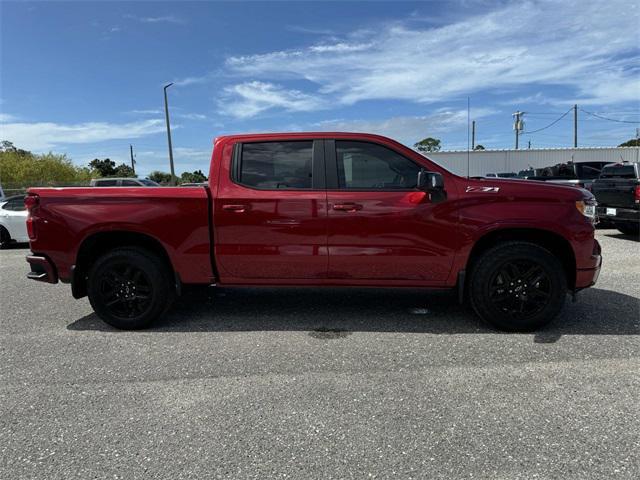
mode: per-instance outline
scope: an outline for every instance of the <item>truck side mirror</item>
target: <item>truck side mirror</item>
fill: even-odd
[[[430,172],[422,169],[418,172],[417,187],[418,189],[430,192],[441,191],[444,187],[444,180],[443,176],[439,173],[435,172]]]

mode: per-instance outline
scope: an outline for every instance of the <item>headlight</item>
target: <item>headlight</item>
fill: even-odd
[[[588,201],[590,202],[580,201],[576,201],[575,204],[577,209],[581,214],[590,219],[594,220],[596,215],[596,202]]]

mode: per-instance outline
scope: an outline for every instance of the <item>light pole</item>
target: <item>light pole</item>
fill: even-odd
[[[165,115],[167,131],[168,143],[170,165],[171,177],[171,185],[175,186],[176,182],[176,178],[174,168],[174,164],[172,147],[171,132],[169,115],[167,93],[168,88],[173,85],[173,82],[168,84],[163,87],[164,93],[164,97]]]

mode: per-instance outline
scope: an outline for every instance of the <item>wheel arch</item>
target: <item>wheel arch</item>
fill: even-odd
[[[180,280],[167,251],[160,241],[145,233],[126,231],[110,231],[106,232],[96,232],[86,237],[79,247],[75,264],[72,268],[73,272],[71,282],[73,298],[81,298],[87,295],[87,276],[94,262],[101,256],[107,252],[117,248],[130,247],[137,247],[148,251],[156,255],[163,261],[169,272],[175,276],[177,293],[180,291]]]
[[[571,290],[575,289],[576,277],[576,260],[575,253],[569,241],[561,235],[553,231],[537,228],[500,228],[486,233],[479,238],[475,243],[468,256],[466,268],[467,272],[471,272],[480,256],[489,249],[501,243],[513,241],[521,241],[531,243],[542,247],[549,251],[561,261],[565,274],[568,288]]]

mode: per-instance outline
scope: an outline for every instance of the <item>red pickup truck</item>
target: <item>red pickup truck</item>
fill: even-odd
[[[456,176],[418,153],[390,139],[376,135],[349,133],[286,133],[225,136],[215,139],[207,187],[87,188],[32,188],[25,199],[29,212],[27,223],[32,253],[27,258],[32,270],[27,277],[41,281],[70,283],[74,298],[88,297],[95,311],[106,322],[121,329],[145,328],[165,312],[185,284],[211,284],[223,286],[355,286],[457,289],[459,301],[467,300],[481,318],[504,330],[528,331],[547,323],[561,311],[566,295],[595,284],[601,265],[601,249],[594,237],[595,200],[589,191],[544,183]]]

